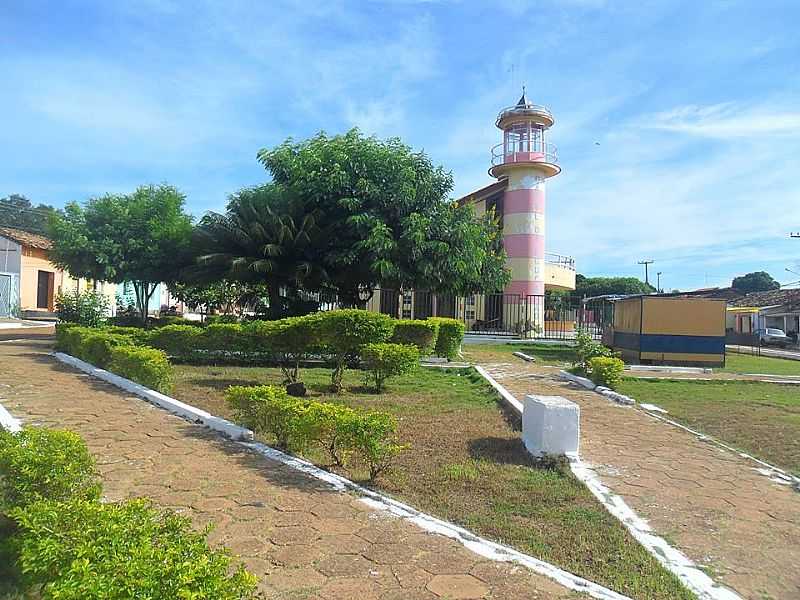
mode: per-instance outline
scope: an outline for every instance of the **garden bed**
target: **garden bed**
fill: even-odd
[[[330,394],[330,369],[303,369],[302,377],[313,400],[340,403],[351,407],[389,412],[399,420],[399,441],[411,447],[398,457],[393,468],[372,485],[420,509],[458,524],[634,598],[692,598],[691,594],[628,534],[626,530],[562,464],[535,464],[524,450],[513,418],[503,414],[492,391],[473,371],[449,369],[425,369],[391,380],[385,393],[377,395],[365,384],[363,372],[347,370],[342,394]],[[222,416],[233,416],[223,397],[230,385],[280,384],[284,378],[278,368],[175,365],[173,397]],[[325,455],[311,455],[307,458],[335,471]],[[365,480],[367,472],[354,472],[350,478]]]
[[[639,379],[625,378],[619,390],[639,402],[654,404],[668,411],[669,417],[703,433],[710,435],[774,465],[800,476],[800,390],[798,386],[761,382],[728,380],[712,381],[695,381],[683,379]]]

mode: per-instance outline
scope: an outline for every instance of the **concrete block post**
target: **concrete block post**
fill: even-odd
[[[540,456],[544,454],[578,456],[580,429],[580,409],[578,405],[560,396],[549,396],[527,395],[525,399],[522,420],[522,439],[527,450],[534,456]]]

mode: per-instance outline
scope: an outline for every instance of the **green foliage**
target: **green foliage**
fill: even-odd
[[[602,344],[594,340],[590,334],[584,331],[578,331],[576,337],[576,361],[572,364],[586,374],[591,374],[590,360],[596,357],[614,357],[613,351]]]
[[[111,351],[111,359],[109,368],[112,372],[155,390],[166,393],[171,389],[172,368],[165,353],[159,349],[130,346],[116,346]]]
[[[68,203],[62,215],[54,215],[50,222],[50,232],[54,244],[49,254],[52,262],[70,272],[73,276],[117,283],[132,281],[136,297],[136,305],[143,323],[146,319],[148,301],[159,282],[175,280],[180,266],[180,257],[188,248],[191,231],[191,218],[182,210],[186,197],[175,188],[166,184],[142,186],[129,195],[110,194],[91,199],[82,207],[76,203]]]
[[[168,511],[157,511],[147,500],[138,499],[119,503],[104,504],[94,501],[38,502],[13,512],[19,531],[14,542],[25,581],[30,588],[40,587],[43,600],[127,600],[134,597],[155,600],[193,599],[241,600],[253,597],[256,579],[242,568],[232,570],[230,553],[223,550],[210,550],[206,542],[206,534],[193,531],[189,519]]]
[[[82,339],[82,336],[92,330],[73,323],[58,323],[56,326],[56,335],[55,350],[75,356]]]
[[[763,271],[749,273],[732,279],[732,287],[737,291],[743,293],[749,293],[753,292],[774,290],[780,288],[780,283],[767,273]]]
[[[197,347],[203,349],[214,352],[219,352],[223,351],[232,352],[246,352],[250,350],[250,340],[244,331],[242,325],[235,323],[213,323],[204,328],[201,335],[197,338]]]
[[[106,296],[91,290],[80,292],[76,289],[65,294],[59,291],[55,300],[56,313],[60,321],[74,323],[89,327],[96,327],[105,322],[109,309],[109,301]]]
[[[341,384],[348,357],[357,356],[363,346],[369,343],[378,343],[387,341],[392,335],[394,327],[394,322],[389,316],[356,309],[346,309],[320,313],[319,318],[321,342],[328,348],[333,357],[335,366],[332,376],[332,385],[336,391],[341,390]]]
[[[385,381],[388,377],[406,374],[418,367],[420,352],[417,346],[391,343],[376,343],[363,346],[361,353],[364,368],[372,375],[378,393],[383,391]]]
[[[455,359],[458,355],[464,336],[465,330],[465,326],[464,322],[457,319],[438,317],[433,317],[428,319],[437,322],[439,326],[436,341],[435,350],[436,356],[447,358],[451,360]]]
[[[320,327],[320,315],[315,314],[298,317],[289,317],[275,321],[257,321],[243,326],[245,333],[249,336],[251,348],[258,351],[269,352],[279,365],[288,383],[293,383],[299,381],[299,367],[301,362],[309,357],[312,353],[320,351],[321,342]]]
[[[422,355],[428,355],[433,351],[437,340],[437,336],[439,328],[439,322],[432,319],[426,320],[416,320],[407,319],[395,321],[395,325],[394,332],[391,338],[391,342],[398,344],[414,345]]]
[[[169,355],[178,357],[190,353],[197,345],[201,336],[205,334],[204,330],[196,326],[192,325],[174,324],[158,328],[154,330],[149,334],[148,345],[164,351]]]
[[[78,435],[71,432],[26,427],[15,434],[0,428],[0,514],[8,514],[9,510],[42,500],[97,499],[101,493],[93,460],[85,444]]]
[[[619,358],[600,356],[595,356],[589,360],[589,373],[593,382],[597,385],[604,386],[616,390],[622,382],[624,367],[624,362]]]
[[[127,337],[130,341],[132,345],[148,345],[151,335],[150,331],[141,327],[111,325],[103,328],[103,331],[113,334]]]
[[[578,274],[576,277],[576,289],[570,294],[575,298],[580,298],[604,295],[619,295],[648,294],[656,291],[655,287],[649,285],[635,277],[588,277]]]
[[[0,199],[0,227],[9,227],[44,236],[48,236],[48,219],[51,214],[60,213],[59,209],[41,203],[36,206],[25,196],[17,194],[12,194]]]
[[[397,426],[396,420],[389,414],[358,411],[345,406],[290,397],[283,388],[275,386],[231,386],[226,392],[226,400],[234,411],[237,420],[257,433],[274,436],[278,447],[302,452],[313,446],[327,452],[336,465],[347,467],[353,463],[367,467],[373,480],[390,465],[391,461],[404,447],[398,444],[395,438]]]
[[[105,369],[110,365],[111,361],[112,352],[115,347],[126,345],[131,346],[131,340],[128,336],[109,333],[102,330],[92,330],[81,336],[80,344],[74,355],[96,366]]]

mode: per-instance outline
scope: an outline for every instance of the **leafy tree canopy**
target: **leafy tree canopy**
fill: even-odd
[[[35,206],[29,199],[22,195],[12,194],[0,199],[0,227],[10,227],[41,235],[48,235],[48,230],[47,226],[50,215],[61,212],[52,206],[41,203]]]
[[[576,274],[576,288],[573,295],[580,298],[604,295],[619,295],[648,294],[656,291],[655,287],[644,282],[635,277],[586,277],[580,274]]]
[[[298,143],[288,140],[276,148],[259,151],[258,159],[271,173],[274,181],[299,210],[294,216],[294,231],[301,229],[297,218],[309,218],[313,223],[307,234],[315,242],[308,256],[312,264],[306,268],[310,276],[337,290],[344,299],[355,301],[360,291],[380,285],[387,287],[412,287],[442,292],[469,293],[501,289],[509,280],[497,225],[490,216],[478,220],[470,207],[458,207],[447,199],[452,187],[452,176],[440,167],[435,167],[423,152],[414,152],[397,139],[382,140],[362,136],[356,128],[345,134],[329,137],[322,133],[309,140]]]
[[[131,195],[110,194],[90,199],[84,207],[74,202],[67,204],[64,215],[54,215],[50,221],[50,234],[54,244],[50,254],[51,260],[60,267],[68,270],[73,276],[115,282],[132,281],[136,295],[137,305],[144,320],[146,316],[147,303],[159,282],[175,280],[180,263],[179,257],[187,251],[191,233],[191,219],[183,210],[185,196],[175,188],[165,184],[138,187]]]
[[[742,276],[734,278],[732,282],[732,287],[739,292],[746,293],[772,290],[780,288],[780,284],[765,271],[752,272]]]

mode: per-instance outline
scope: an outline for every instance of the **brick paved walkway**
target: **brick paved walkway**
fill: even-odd
[[[595,393],[557,379],[557,369],[520,362],[486,365],[487,370],[520,401],[527,394],[562,395],[581,406],[581,458],[596,467],[603,483],[620,496],[660,534],[700,565],[706,567],[712,577],[747,598],[800,599],[800,494],[788,487],[773,482],[754,470],[755,464],[650,416],[642,409],[619,406]]]
[[[103,383],[65,367],[47,355],[49,343],[46,339],[0,343],[0,401],[11,413],[26,422],[74,430],[83,436],[97,460],[109,501],[147,495],[161,505],[187,513],[197,525],[217,524],[209,539],[229,546],[261,580],[263,597],[298,600],[302,598],[371,600],[375,598],[406,600],[448,598],[558,599],[575,597],[558,584],[518,566],[487,561],[446,537],[428,534],[406,522],[372,510],[349,494],[332,491],[324,484],[250,452]]]

